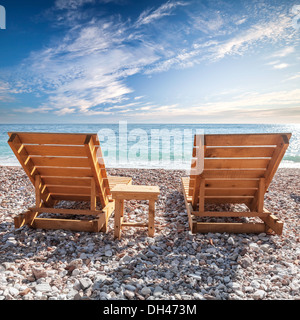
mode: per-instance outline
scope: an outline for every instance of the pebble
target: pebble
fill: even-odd
[[[298,217],[299,209],[298,195],[300,176],[300,169],[279,169],[266,196],[266,207],[284,222],[283,236],[264,234],[235,234],[221,233],[191,234],[180,184],[181,177],[186,176],[186,172],[181,170],[107,169],[110,175],[132,176],[134,184],[160,185],[161,193],[156,204],[155,221],[155,238],[148,237],[147,228],[123,228],[121,240],[115,241],[113,237],[113,217],[109,220],[107,233],[92,233],[63,230],[51,230],[31,229],[26,226],[19,229],[14,229],[13,216],[35,205],[34,189],[21,168],[11,167],[0,167],[0,235],[2,240],[0,244],[1,259],[0,268],[0,300],[105,300],[118,299],[141,300],[153,299],[182,300],[227,300],[231,299],[268,300],[300,300],[300,258]],[[148,202],[131,200],[127,202],[123,220],[147,219]],[[78,208],[86,209],[90,206],[85,203],[75,203],[65,201],[59,205],[63,207],[74,206]],[[225,206],[229,211],[241,208],[237,206]],[[249,223],[257,218],[246,218]]]
[[[142,295],[147,296],[145,295],[150,295],[152,291],[151,292],[151,288],[147,287],[143,287],[145,288],[142,288],[141,293]]]
[[[240,263],[243,268],[247,268],[251,266],[253,261],[252,260],[250,257],[245,257],[241,259],[240,258]]]
[[[48,292],[52,290],[51,285],[50,287],[49,283],[39,283],[41,284],[37,284],[35,287],[35,290],[38,292]]]
[[[125,285],[125,288],[130,291],[135,291],[136,289],[136,287],[132,285]]]
[[[234,237],[229,237],[227,241],[228,244],[230,245],[234,245],[235,243],[234,239],[232,238]]]
[[[261,300],[266,296],[266,292],[263,290],[258,290],[254,292],[253,297],[255,300]]]
[[[45,268],[35,266],[31,268],[33,269],[32,270],[33,274],[36,279],[45,278],[47,277],[47,272],[43,269]]]
[[[190,274],[189,276],[197,280],[201,281],[201,276],[196,274]]]
[[[133,299],[135,297],[135,293],[131,291],[127,290],[125,290],[124,295],[129,299]]]
[[[19,290],[13,287],[12,286],[9,290],[9,293],[13,296],[17,296],[19,294]]]
[[[105,253],[106,258],[107,257],[111,257],[113,254],[112,250],[106,250]]]
[[[257,280],[253,280],[250,285],[251,285],[251,287],[258,289],[259,289],[261,285]]]
[[[91,279],[87,278],[83,278],[79,279],[79,282],[82,289],[85,290],[91,286],[93,282],[92,281]]]
[[[153,293],[154,296],[161,296],[163,292],[163,288],[159,286],[156,286]]]

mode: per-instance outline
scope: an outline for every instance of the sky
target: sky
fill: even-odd
[[[121,120],[133,123],[300,123],[300,1],[220,0],[162,0],[137,1],[131,0],[21,0],[0,0],[6,14],[6,29],[0,29],[0,123],[116,123]]]

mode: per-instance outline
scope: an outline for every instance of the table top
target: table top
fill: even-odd
[[[160,190],[158,186],[136,185],[124,185],[121,184],[114,186],[111,190],[112,197],[115,199],[144,199],[146,200],[155,198],[156,199],[160,193]]]

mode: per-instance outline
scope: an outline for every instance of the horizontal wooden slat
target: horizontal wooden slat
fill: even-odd
[[[262,146],[273,145],[278,145],[281,134],[275,134],[270,134],[209,134],[204,136],[205,144],[207,146],[239,146],[258,145]]]
[[[91,185],[91,178],[89,177],[80,177],[82,178],[76,177],[52,177],[42,176],[42,177],[44,184],[49,185],[70,186],[83,186],[90,187]],[[132,182],[132,178],[128,177],[114,176],[108,176],[108,181],[111,188],[118,184],[129,184]]]
[[[230,189],[225,188],[221,189],[216,189],[208,188],[210,189],[205,189],[205,196],[254,196],[257,191],[257,189],[240,189],[236,188]]]
[[[225,180],[227,179],[220,180],[206,179],[205,184],[206,189],[213,188],[258,188],[258,179],[245,179],[241,180],[233,179]],[[191,181],[191,185],[193,188],[194,184],[194,180]]]
[[[227,178],[229,179],[223,178],[225,179],[206,179],[205,184],[206,189],[215,188],[258,188],[258,184],[259,180],[254,178],[253,179],[247,178],[249,179],[246,178],[242,180],[231,178]],[[195,179],[190,179],[186,186],[187,189],[191,189],[193,188],[195,183]]]
[[[265,169],[269,163],[269,159],[222,159],[206,158],[204,162],[204,169],[219,169],[226,168],[230,169],[239,168],[263,168]]]
[[[83,145],[88,134],[82,133],[55,133],[21,132],[15,132],[18,136],[23,144],[50,144],[57,145],[55,144],[76,145]],[[100,145],[97,139],[97,135],[92,133],[94,144]],[[10,135],[13,133],[7,133]]]
[[[258,186],[258,181],[260,181],[255,179],[251,179],[235,180],[236,179],[228,180],[211,180],[207,179],[206,182],[206,187],[209,188],[257,188]]]
[[[201,175],[201,177],[208,178],[259,178],[264,176],[266,170],[260,169],[231,169],[233,170],[227,169],[205,169]],[[190,177],[193,178],[193,176]]]
[[[214,232],[225,233],[223,232],[232,233],[262,233],[266,231],[266,227],[264,223],[198,223],[200,222],[194,224],[195,232],[204,233]]]
[[[65,214],[80,215],[94,215],[98,216],[100,214],[104,214],[100,211],[92,210],[87,210],[71,209],[53,208],[39,208],[33,207],[28,209],[34,212],[45,213]]]
[[[227,196],[232,195],[237,196],[242,195],[240,196],[245,196],[249,195],[250,196],[254,196],[256,193],[258,189],[256,188],[205,188],[205,195],[210,196],[221,196],[219,195]],[[184,187],[184,188],[187,193],[190,189],[189,186]]]
[[[192,214],[196,216],[203,217],[267,217],[267,214],[265,213],[251,212],[230,212],[224,211],[220,212],[216,211],[206,211],[203,213],[198,212],[200,211],[192,211]]]
[[[89,168],[90,166],[88,159],[89,158],[80,158],[76,157],[72,158],[62,157],[45,157],[33,156],[31,158],[34,165],[39,167],[43,166],[50,167],[48,166],[57,167],[82,167]]]
[[[122,229],[124,227],[148,227],[148,224],[146,223],[130,222],[122,222],[122,227],[121,225]]]
[[[91,178],[87,177],[88,178],[82,177],[83,178],[64,177],[47,177],[42,176],[42,179],[45,185],[52,185],[71,186],[69,185],[78,186],[85,186],[90,187],[91,185]]]
[[[219,197],[211,196],[213,197],[207,196],[209,197],[205,197],[205,203],[219,203],[217,204],[224,203],[233,203],[231,204],[239,203],[243,204],[243,203],[247,204],[251,202],[251,199],[252,201],[254,197],[250,196],[240,197],[242,196],[234,197]]]
[[[55,200],[75,201],[84,201],[89,202],[90,200],[90,196],[86,195],[68,195],[62,194],[64,195],[58,194],[52,194],[51,197]],[[97,196],[97,201],[99,200],[99,196]]]
[[[29,155],[53,156],[72,156],[85,157],[86,155],[85,149],[84,146],[59,146],[39,145],[25,145],[24,147]]]
[[[56,186],[48,185],[47,187],[50,194],[64,194],[71,195],[75,194],[84,195],[90,195],[91,193],[91,189],[87,187],[81,187],[73,186],[75,187],[67,186]]]
[[[252,147],[206,147],[205,152],[205,157],[216,158],[237,158],[244,157],[248,158],[255,157],[271,157],[275,149],[275,147],[254,147],[250,146]]]
[[[81,169],[74,168],[64,168],[46,167],[37,167],[37,170],[39,174],[43,176],[62,177],[92,177],[92,173],[90,168],[79,168]]]
[[[78,220],[64,219],[42,218],[36,218],[33,222],[32,226],[34,227],[32,228],[47,229],[56,229],[73,230],[78,231],[91,232],[95,231],[95,222],[92,220]]]

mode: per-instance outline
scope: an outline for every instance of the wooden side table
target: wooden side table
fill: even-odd
[[[115,205],[114,228],[114,237],[120,239],[121,237],[121,230],[123,226],[134,227],[148,227],[148,232],[149,236],[154,237],[154,225],[155,207],[155,203],[160,193],[159,186],[131,185],[117,185],[111,189],[112,198],[115,199]],[[124,200],[149,200],[149,215],[148,224],[144,223],[123,223],[124,205]]]

